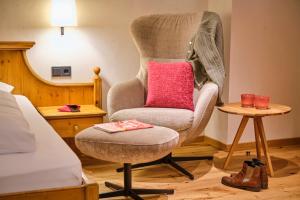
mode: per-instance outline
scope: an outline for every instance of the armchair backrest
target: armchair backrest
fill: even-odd
[[[140,17],[133,21],[131,27],[131,31],[135,42],[141,57],[161,58],[168,59],[185,59],[187,51],[189,42],[199,26],[202,18],[202,12],[200,13],[178,14],[168,14],[154,15],[144,16]]]

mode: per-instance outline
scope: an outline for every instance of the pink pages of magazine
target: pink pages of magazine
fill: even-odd
[[[95,130],[96,129],[104,131],[110,133],[120,132],[134,130],[150,128],[154,127],[152,126],[154,125],[144,123],[136,120],[126,120],[122,121],[108,123],[96,124],[94,126]]]

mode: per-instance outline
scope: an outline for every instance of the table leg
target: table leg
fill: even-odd
[[[255,137],[256,143],[256,147],[257,159],[261,160],[261,149],[260,136],[259,132],[258,123],[256,118],[253,119],[254,125]]]
[[[267,165],[269,169],[270,175],[270,176],[274,176],[274,173],[271,160],[269,153],[268,145],[267,142],[264,130],[263,121],[262,123],[262,118],[260,117],[258,117],[257,120],[259,131],[262,143],[262,148],[263,146],[264,153],[266,160]]]
[[[229,163],[235,147],[236,147],[240,139],[247,124],[249,118],[245,116],[243,116],[243,117],[240,124],[236,134],[233,142],[231,146],[227,157],[225,161],[224,166],[223,168],[226,169]]]

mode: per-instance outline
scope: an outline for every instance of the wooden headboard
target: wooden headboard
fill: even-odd
[[[100,67],[94,67],[94,73],[93,82],[87,83],[58,84],[43,79],[33,70],[28,62],[26,55],[26,50],[30,49],[36,42],[0,42],[0,81],[14,86],[15,88],[13,92],[15,94],[20,94],[25,96],[32,102],[34,106],[55,106],[67,104],[93,104],[101,108],[102,104],[102,81],[99,76],[100,72]]]

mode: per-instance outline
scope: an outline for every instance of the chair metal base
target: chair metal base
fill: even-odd
[[[116,190],[116,191],[99,194],[99,198],[105,198],[121,196],[129,196],[134,199],[137,200],[144,200],[139,195],[159,194],[174,194],[174,190],[170,189],[140,189],[132,188],[132,181],[131,168],[132,168],[131,164],[127,163],[125,163],[122,171],[124,171],[124,187],[118,185],[113,183],[107,182],[105,182],[105,186],[110,188]]]
[[[131,166],[131,169],[137,168],[154,165],[161,164],[166,164],[171,165],[171,166],[190,178],[192,180],[194,180],[194,175],[182,167],[178,164],[176,162],[184,161],[203,160],[212,160],[213,158],[213,156],[209,156],[191,157],[173,157],[171,153],[166,156],[162,158],[155,161],[150,162],[146,163],[142,163],[136,164]],[[125,169],[123,168],[119,168],[118,167],[117,172],[121,172]]]

